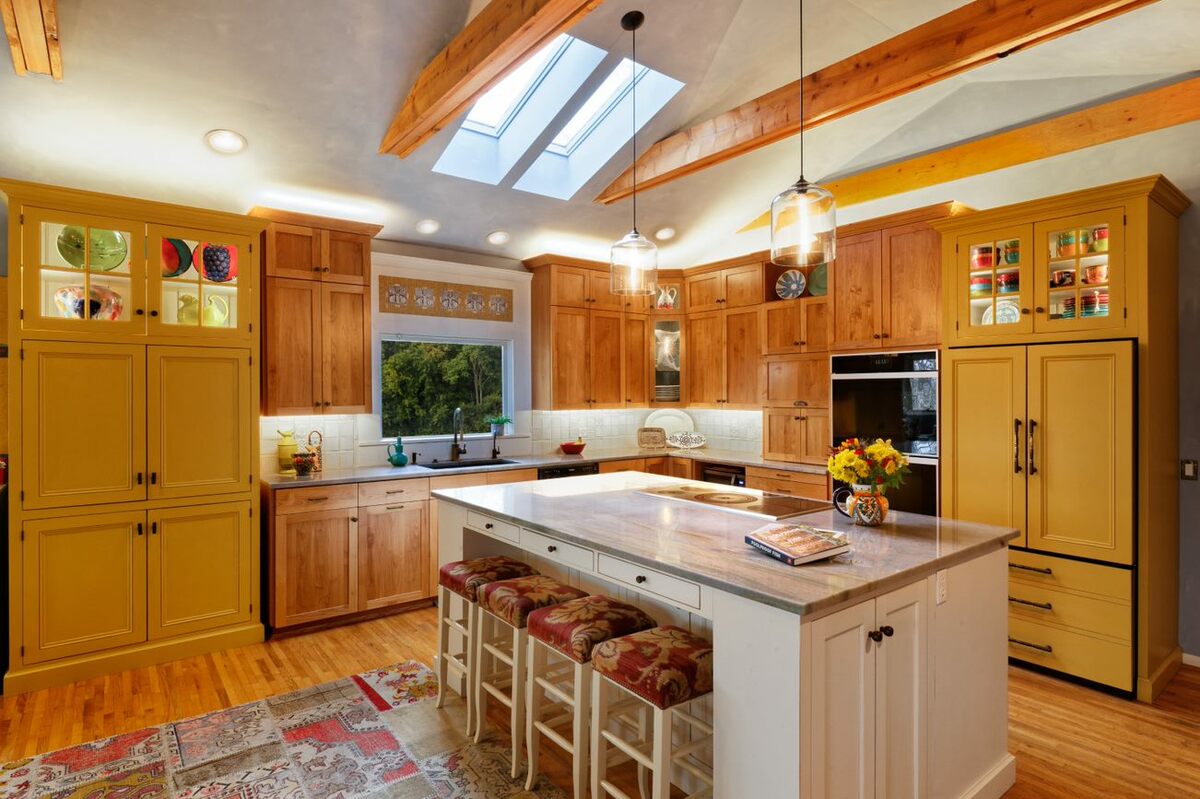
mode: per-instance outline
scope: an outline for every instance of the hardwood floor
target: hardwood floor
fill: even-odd
[[[33,693],[0,698],[0,762],[187,717],[325,682],[367,669],[408,659],[431,663],[436,646],[436,611],[427,609],[136,670]],[[1079,799],[1083,797],[1200,797],[1200,669],[1185,667],[1153,706],[1124,700],[1018,668],[1010,668],[1010,749],[1017,758],[1017,783],[1005,799]],[[554,746],[543,746],[546,770],[563,788],[570,788],[563,763],[553,757]]]

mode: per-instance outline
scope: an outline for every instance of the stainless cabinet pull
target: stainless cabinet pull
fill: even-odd
[[[1008,602],[1033,607],[1044,610],[1051,611],[1053,608],[1051,602],[1039,602],[1008,596]]]
[[[1048,567],[1036,567],[1010,562],[1008,568],[1032,572],[1045,575],[1052,575],[1053,573],[1052,569]]]
[[[1038,472],[1035,459],[1035,434],[1037,426],[1037,422],[1031,419],[1028,423],[1028,449],[1027,458],[1029,475],[1036,475]]]
[[[1019,419],[1014,419],[1013,428],[1013,468],[1014,474],[1020,474],[1023,470],[1020,461],[1020,445],[1022,421]]]
[[[1042,645],[1021,640],[1008,636],[1008,643],[1040,651],[1048,654],[1053,652],[1053,647],[1050,645]]]

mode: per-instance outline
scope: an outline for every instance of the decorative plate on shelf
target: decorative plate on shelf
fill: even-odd
[[[643,427],[662,427],[668,435],[677,432],[692,432],[695,428],[694,422],[690,416],[683,411],[672,408],[655,410],[649,414],[643,423]]]
[[[790,269],[783,272],[779,277],[775,285],[775,290],[778,297],[787,300],[799,298],[803,294],[807,284],[806,278],[803,272],[797,269]]]
[[[706,444],[706,437],[699,433],[679,431],[671,434],[667,436],[667,442],[670,446],[681,449],[690,449],[702,447]]]
[[[1013,300],[999,300],[995,305],[994,324],[1014,324],[1019,323],[1021,315],[1020,306]],[[987,325],[993,324],[993,309],[989,307],[984,310],[982,317],[982,324]]]
[[[57,248],[60,254],[67,263],[76,268],[83,268],[89,255],[91,268],[95,271],[109,271],[121,265],[125,260],[128,253],[128,244],[123,236],[117,231],[92,228],[88,234],[83,227],[71,225],[63,228],[57,238]],[[85,254],[85,236],[88,240],[88,253]]]
[[[162,276],[166,278],[178,277],[188,270],[193,264],[193,250],[185,241],[175,238],[162,238],[161,243],[161,262]]]
[[[820,264],[810,272],[808,280],[808,291],[811,296],[825,296],[828,290],[827,281],[827,264]]]

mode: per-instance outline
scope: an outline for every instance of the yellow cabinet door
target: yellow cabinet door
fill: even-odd
[[[250,517],[250,501],[154,510],[148,511],[148,632],[150,641],[251,621],[252,616],[252,587],[254,532]]]
[[[983,231],[958,237],[953,275],[945,289],[954,292],[955,314],[954,341],[983,343],[1025,336],[1033,332],[1035,284],[1033,246],[1033,229],[1031,225],[1018,225],[1013,227]]]
[[[146,641],[146,569],[145,512],[138,511],[25,521],[21,546],[23,607],[22,638],[26,665],[138,643]]]
[[[1127,324],[1125,290],[1127,279],[1124,258],[1124,212],[1122,207],[1101,212],[1046,221],[1035,225],[1034,238],[1037,247],[1035,262],[1036,269],[1034,331],[1038,333],[1107,330],[1123,328]]]
[[[251,489],[252,418],[251,414],[252,374],[249,350],[232,348],[168,347],[147,348],[149,494],[152,499],[244,493]]]
[[[1133,396],[1134,379],[1132,342],[1118,341],[1029,347],[1027,444],[1028,472],[1028,546],[1032,549],[1123,564],[1133,562],[1134,434]]]
[[[275,520],[272,622],[277,628],[356,612],[358,605],[358,508],[345,508],[310,512],[276,515]]]
[[[429,543],[431,535],[427,500],[361,508],[358,529],[358,609],[367,610],[419,600],[430,595]]]
[[[22,355],[22,451],[23,505],[26,509],[49,508],[142,500],[146,498],[145,393],[145,346],[134,345],[25,342]]]
[[[20,254],[22,262],[20,284],[23,288],[21,327],[27,331],[49,330],[129,335],[144,334],[147,330],[145,287],[146,268],[144,223],[125,220],[25,207],[21,212],[24,218],[21,253],[11,253],[14,263]]]
[[[252,288],[257,271],[255,257],[248,237],[188,228],[150,225],[148,231],[149,332],[155,335],[222,340],[250,338],[256,313],[252,303]]]
[[[1018,546],[1025,546],[1026,498],[1025,422],[1026,414],[1026,347],[1017,346],[946,351],[942,365],[941,469],[941,493],[943,510],[950,518],[1015,528],[1021,531],[1021,537],[1011,542]]]

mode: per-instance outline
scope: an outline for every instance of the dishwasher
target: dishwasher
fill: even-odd
[[[538,468],[538,479],[542,480],[584,475],[592,475],[600,473],[597,462],[589,462],[546,466]]]
[[[741,466],[736,466],[724,464],[706,464],[700,464],[699,480],[706,482],[741,487],[745,487],[745,468]]]

